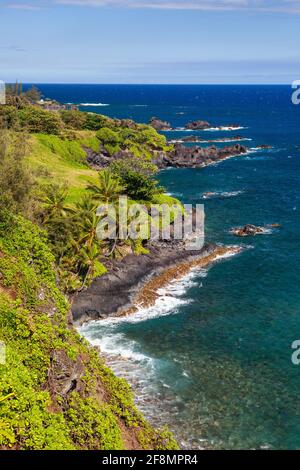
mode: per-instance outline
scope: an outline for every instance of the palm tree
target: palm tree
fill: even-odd
[[[112,173],[108,170],[104,170],[101,172],[99,172],[98,176],[99,180],[98,184],[92,184],[88,185],[87,189],[91,191],[94,199],[105,203],[105,204],[116,201],[123,191],[124,193],[124,189],[120,183],[119,179],[112,175]]]
[[[71,212],[71,209],[65,204],[67,193],[66,189],[60,189],[57,191],[52,191],[45,197],[41,200],[45,209],[45,213],[42,221],[46,224],[52,220],[57,220],[61,219],[66,218],[68,212]]]
[[[98,205],[98,204],[94,202],[93,198],[89,195],[85,194],[75,205],[75,210],[80,216],[85,215],[83,216],[89,215],[93,213],[96,213]]]
[[[99,256],[99,248],[94,244],[90,246],[85,246],[80,252],[80,261],[81,265],[86,271],[84,278],[83,283],[80,290],[84,288],[89,277],[93,272],[95,268],[95,265],[98,260]]]
[[[91,248],[94,244],[98,244],[97,232],[97,228],[99,221],[99,217],[94,213],[92,213],[82,219],[79,224],[80,226],[79,244],[84,243],[87,247]]]

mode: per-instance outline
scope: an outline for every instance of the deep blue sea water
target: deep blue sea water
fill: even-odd
[[[300,202],[300,108],[291,103],[291,88],[283,86],[170,86],[40,85],[43,94],[64,102],[104,104],[109,106],[84,106],[80,109],[122,118],[132,118],[140,122],[148,122],[152,116],[157,116],[179,127],[194,119],[206,119],[216,126],[236,123],[245,129],[233,132],[198,132],[201,137],[217,138],[239,134],[253,141],[244,142],[252,148],[269,143],[274,149],[256,151],[246,156],[234,158],[204,169],[174,169],[161,172],[160,179],[166,190],[186,203],[204,203],[206,214],[206,240],[245,246],[244,253],[220,261],[207,270],[194,271],[183,280],[160,292],[160,298],[155,306],[127,319],[90,324],[82,332],[108,354],[108,362],[117,373],[127,378],[135,387],[138,405],[156,425],[168,424],[184,447],[192,448],[257,448],[294,449],[300,447],[300,367],[291,363],[291,343],[300,337],[300,222],[299,218]],[[281,228],[253,238],[239,239],[229,233],[230,228],[247,223],[262,224],[280,223]],[[210,199],[201,198],[204,192],[217,192],[216,196]],[[187,136],[186,132],[169,134],[178,137]]]

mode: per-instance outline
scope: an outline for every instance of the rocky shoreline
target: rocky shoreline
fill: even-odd
[[[186,123],[185,126],[181,129],[189,131],[199,131],[215,129],[216,130],[233,130],[242,128],[237,124],[230,124],[226,126],[213,126],[210,122],[203,120],[196,120]],[[175,131],[179,128],[173,128],[171,124],[168,122],[156,117],[152,117],[149,123],[155,130],[159,132],[164,131]]]
[[[174,145],[174,149],[168,152],[159,151],[154,154],[152,159],[153,163],[157,165],[158,169],[172,168],[201,168],[235,156],[244,155],[249,152],[249,148],[237,143],[237,144],[220,148],[213,145],[207,148],[197,146],[187,147],[179,143]],[[109,166],[114,161],[131,157],[132,155],[126,151],[121,151],[111,156],[104,148],[100,148],[98,153],[89,148],[84,147],[87,157],[87,162],[92,168],[100,170]]]
[[[241,141],[246,140],[242,136],[237,135],[231,139],[227,137],[223,138],[207,140],[203,139],[198,136],[188,136],[178,139],[169,140],[170,149],[165,150],[153,149],[151,157],[153,163],[157,165],[158,169],[171,168],[202,168],[206,166],[231,157],[246,154],[250,150],[245,146],[240,144]],[[113,153],[109,152],[102,143],[97,151],[83,145],[86,156],[87,163],[94,169],[99,170],[106,168],[113,162],[119,160],[129,158],[135,156],[127,149],[122,149]],[[150,125],[159,132],[168,130],[172,130],[170,123],[153,117],[150,121]],[[186,124],[185,130],[207,130],[211,129],[211,125],[205,121],[196,121]],[[220,148],[215,145],[208,147],[202,147],[196,144],[189,148],[186,144],[190,143],[197,144],[206,143],[211,144],[224,142],[237,142],[234,144]],[[237,125],[234,127],[225,128],[232,130],[241,128]],[[133,125],[132,121],[126,122],[127,125]],[[219,130],[226,129],[220,127]]]
[[[170,144],[174,144],[181,143],[179,144],[190,143],[198,144],[209,143],[219,143],[236,142],[240,141],[251,140],[251,139],[238,135],[236,135],[232,137],[227,137],[211,139],[205,139],[201,138],[198,136],[191,135],[191,136],[184,137],[180,139],[172,139],[167,142]]]
[[[243,145],[237,144],[220,148],[213,146],[206,148],[196,146],[192,147],[187,147],[180,144],[175,144],[173,151],[167,154],[162,152],[158,154],[154,160],[154,162],[159,169],[172,168],[201,168],[235,156],[244,155],[248,153],[249,149]]]
[[[72,305],[72,314],[74,323],[78,326],[90,321],[104,319],[110,316],[120,316],[132,314],[140,307],[147,307],[155,303],[157,296],[157,289],[162,287],[174,280],[182,277],[195,267],[205,267],[221,257],[242,251],[240,247],[229,247],[207,244],[201,250],[195,251],[186,250],[176,243],[158,243],[149,247],[149,254],[140,256],[128,255],[121,261],[111,262],[108,273],[96,279],[90,287],[73,298]]]
[[[157,242],[148,244],[149,254],[137,256],[133,254],[126,255],[121,261],[104,260],[108,270],[106,274],[99,278],[95,279],[90,287],[74,296],[72,300],[72,313],[75,324],[79,325],[92,320],[104,319],[110,316],[126,315],[134,312],[138,306],[146,307],[156,300],[156,287],[160,287],[185,274],[195,266],[204,266],[211,263],[219,256],[223,256],[232,251],[233,247],[221,247],[217,245],[205,245],[201,251],[188,251],[180,242]],[[239,143],[221,148],[214,145],[206,148],[197,146],[188,147],[177,142],[170,151],[153,151],[152,161],[160,171],[167,168],[201,168],[232,157],[246,155],[250,150]],[[130,152],[123,150],[111,156],[101,144],[97,153],[89,148],[85,148],[89,165],[96,169],[101,169],[110,165],[113,161],[130,157]],[[212,125],[205,121],[195,121],[186,125],[186,130],[207,129]],[[170,129],[170,124],[157,118],[153,118],[150,123],[155,128],[160,131]],[[187,136],[184,141],[195,142],[196,138]],[[236,140],[242,140],[241,136],[237,136]],[[241,248],[233,248],[238,252]]]

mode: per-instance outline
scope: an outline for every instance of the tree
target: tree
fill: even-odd
[[[19,124],[18,109],[16,105],[8,105],[4,106],[0,106],[0,114],[1,128],[4,129],[11,129],[18,130]]]
[[[60,133],[62,129],[63,124],[58,113],[51,112],[40,108],[36,106],[31,105],[23,108],[18,111],[18,116],[20,123],[21,127],[25,129],[29,132],[38,133],[52,134],[56,135]]]
[[[77,110],[62,110],[60,114],[62,119],[66,126],[74,129],[79,130],[83,129],[85,126],[86,118],[86,114],[81,112]]]
[[[32,174],[27,166],[25,162],[25,158],[27,151],[27,140],[23,134],[11,134],[3,129],[0,133],[0,208],[4,208],[16,213],[21,213],[26,214],[30,212],[30,208],[33,203],[33,196],[32,192],[34,181]]]
[[[25,97],[30,101],[35,103],[41,100],[42,95],[39,89],[33,85],[33,86],[24,93]]]
[[[85,246],[91,248],[93,245],[98,243],[97,232],[97,228],[99,220],[99,217],[94,213],[93,213],[88,216],[87,216],[81,221],[79,225],[80,229],[80,234],[79,243],[81,246],[82,242]]]
[[[104,127],[109,127],[111,124],[113,127],[113,120],[105,116],[93,113],[83,113],[81,114],[85,114],[86,119],[84,127],[85,129],[92,130],[96,131]]]
[[[82,220],[84,217],[89,216],[96,213],[98,205],[89,194],[85,194],[80,200],[76,202],[74,212],[77,216],[79,220]]]
[[[80,259],[82,267],[87,271],[84,276],[83,283],[80,290],[84,288],[89,277],[94,277],[97,269],[97,267],[100,275],[102,266],[98,259],[100,254],[99,249],[97,245],[90,245],[92,246],[87,246],[81,249],[80,254]]]
[[[72,210],[66,205],[67,189],[53,186],[48,189],[48,191],[42,199],[41,197],[41,201],[43,205],[43,223],[46,224],[50,221],[57,220],[61,219],[66,217],[67,213]]]
[[[158,186],[157,181],[153,178],[158,168],[150,162],[148,162],[138,157],[132,157],[130,158],[117,160],[111,164],[110,169],[115,176],[115,177],[119,178],[121,184],[124,186],[126,194],[131,198],[135,200],[149,201],[157,194],[163,192],[163,188]]]
[[[99,181],[98,184],[92,184],[88,185],[87,189],[91,192],[94,199],[107,204],[114,201],[119,198],[120,195],[124,192],[124,188],[120,183],[119,179],[108,170],[104,170],[98,173],[98,177]]]
[[[74,221],[72,209],[66,204],[67,190],[57,185],[51,185],[39,199],[41,204],[40,215],[41,224],[45,227],[48,233],[48,237],[51,244],[52,250],[56,258],[58,265],[60,265],[64,257],[70,248],[71,241],[76,235],[78,228]]]

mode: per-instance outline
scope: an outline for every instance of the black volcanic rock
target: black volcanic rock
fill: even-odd
[[[231,232],[233,234],[236,236],[243,237],[250,236],[254,236],[257,234],[265,233],[265,229],[262,227],[257,226],[250,224],[248,224],[243,227],[240,227],[232,229]]]
[[[233,156],[241,155],[247,153],[247,148],[239,144],[221,148],[214,146],[207,148],[196,146],[191,148],[175,143],[173,151],[168,153],[161,152],[156,155],[155,164],[161,169],[170,167],[181,168],[200,168]]]
[[[149,254],[140,256],[130,254],[120,261],[114,260],[110,266],[107,266],[109,270],[106,274],[94,280],[90,287],[74,296],[72,304],[72,315],[74,322],[78,325],[90,320],[104,319],[111,315],[115,315],[129,308],[134,297],[139,291],[144,282],[152,275],[156,274],[163,270],[182,262],[186,262],[201,256],[206,256],[213,253],[216,246],[207,243],[201,250],[185,250],[181,245],[181,241],[176,240],[173,245],[170,241],[166,243],[160,242],[148,245]]]
[[[86,147],[83,147],[86,153],[87,158],[87,162],[91,167],[95,169],[99,169],[107,167],[111,162],[111,158],[109,154],[106,150],[102,145],[99,146],[99,150],[100,151],[96,152],[90,148]]]
[[[154,117],[150,120],[150,124],[155,130],[160,131],[166,130],[170,130],[172,129],[170,123],[169,123],[166,121],[161,120],[155,117]]]
[[[262,144],[264,145],[259,145],[258,148],[261,149],[272,149],[273,147],[272,146],[267,144]]]
[[[194,136],[196,135],[192,136],[188,136],[183,138],[182,141],[185,142],[199,142],[204,139],[202,139],[198,136]]]
[[[211,127],[211,125],[209,122],[201,120],[197,120],[197,121],[190,122],[185,125],[185,129],[196,130],[201,130],[206,129]]]
[[[105,146],[100,145],[98,153],[87,147],[83,147],[86,153],[87,158],[87,162],[93,169],[100,170],[109,166],[112,162],[117,160],[126,159],[134,157],[134,156],[130,151],[126,150],[122,150],[110,156],[109,152],[103,147]]]
[[[171,167],[180,168],[200,168],[233,156],[241,155],[247,153],[247,147],[237,144],[220,148],[213,146],[206,148],[198,146],[188,147],[178,143],[174,145],[173,150],[168,152],[160,151],[156,151],[152,158],[153,163],[160,169]],[[133,157],[133,154],[126,150],[122,150],[112,155],[107,152],[103,146],[100,146],[99,151],[95,153],[92,149],[84,147],[87,155],[87,161],[90,166],[95,169],[100,169],[108,167],[113,161]]]

